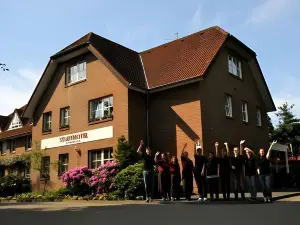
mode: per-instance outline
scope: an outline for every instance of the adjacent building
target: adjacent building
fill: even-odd
[[[25,118],[32,118],[32,141],[40,143],[41,149],[46,149],[47,155],[42,162],[50,171],[49,188],[60,188],[59,174],[71,168],[87,165],[91,168],[95,168],[109,160],[113,160],[113,152],[116,147],[118,137],[123,135],[137,148],[140,140],[144,139],[154,151],[168,152],[179,157],[184,143],[188,143],[187,151],[192,155],[194,151],[194,141],[199,139],[205,153],[214,149],[215,140],[221,143],[226,141],[232,145],[238,144],[241,139],[246,139],[248,145],[255,149],[268,146],[267,112],[275,111],[275,107],[255,54],[252,50],[229,33],[218,27],[213,27],[142,52],[137,52],[93,33],[89,33],[52,56],[22,115]],[[40,183],[39,175],[32,172],[31,177],[34,189],[39,189]],[[51,163],[59,161],[58,171],[51,168]]]

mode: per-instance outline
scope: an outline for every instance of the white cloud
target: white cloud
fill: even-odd
[[[262,4],[252,9],[252,10],[247,21],[248,24],[257,24],[266,23],[272,21],[277,18],[280,18],[284,12],[286,12],[290,9],[292,9],[297,0],[264,0]]]
[[[0,115],[7,115],[11,113],[15,108],[19,108],[26,104],[28,101],[41,75],[41,70],[32,68],[20,68],[15,75],[11,70],[5,74],[0,74]]]

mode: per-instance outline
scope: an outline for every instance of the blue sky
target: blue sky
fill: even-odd
[[[15,108],[26,104],[51,55],[82,36],[91,31],[137,51],[141,51],[163,43],[175,38],[175,33],[178,32],[180,37],[190,34],[214,25],[218,25],[235,36],[255,51],[274,100],[277,106],[287,101],[295,104],[294,112],[300,117],[300,94],[298,88],[300,81],[300,73],[298,67],[300,63],[300,44],[300,0],[253,0],[249,1],[231,0],[180,0],[164,1],[158,0],[146,1],[130,0],[126,1],[116,0],[112,1],[96,0],[78,1],[80,0],[48,1],[29,0],[23,1],[12,0],[2,2],[0,18],[1,23],[0,42],[0,62],[6,63],[11,72],[6,73],[0,72],[0,114],[4,115],[8,114]]]

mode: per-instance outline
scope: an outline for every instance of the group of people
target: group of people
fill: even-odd
[[[233,155],[231,155],[227,142],[224,143],[224,147],[219,152],[219,143],[215,142],[215,152],[210,151],[206,157],[203,153],[203,150],[200,145],[195,144],[194,162],[189,158],[189,154],[186,150],[187,144],[184,144],[181,154],[181,163],[182,171],[180,171],[180,166],[176,156],[170,157],[170,153],[164,153],[156,152],[155,156],[148,145],[145,152],[142,151],[144,143],[142,139],[137,152],[142,155],[144,162],[143,176],[147,202],[152,201],[152,189],[154,181],[154,165],[157,165],[158,175],[158,190],[164,201],[169,200],[175,201],[180,199],[181,186],[180,185],[182,180],[186,199],[190,201],[193,190],[193,179],[195,179],[197,185],[199,196],[198,201],[206,201],[208,190],[210,195],[210,200],[219,199],[219,181],[221,184],[221,190],[225,201],[230,200],[231,184],[233,186],[234,197],[237,201],[239,192],[242,199],[245,199],[245,193],[244,182],[247,182],[251,196],[250,200],[256,200],[257,194],[257,179],[258,177],[263,190],[264,202],[272,202],[271,182],[270,153],[272,148],[273,142],[266,154],[263,148],[259,149],[259,154],[257,157],[254,151],[247,147],[244,147],[245,140],[240,141],[240,146],[233,147]]]

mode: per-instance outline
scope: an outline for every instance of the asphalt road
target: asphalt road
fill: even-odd
[[[39,225],[72,225],[95,224],[116,225],[120,224],[125,225],[158,225],[163,224],[182,225],[186,224],[217,225],[270,225],[299,224],[298,212],[300,208],[300,201],[280,201],[269,204],[207,204],[203,205],[195,204],[168,204],[164,205],[158,204],[109,206],[91,206],[81,207],[77,205],[73,207],[63,208],[64,207],[52,208],[48,207],[25,209],[6,208],[0,205],[0,220],[2,225],[18,225],[22,224]]]

